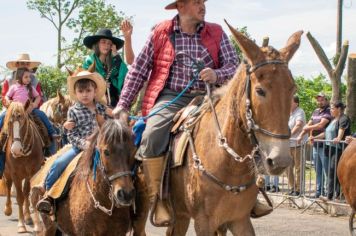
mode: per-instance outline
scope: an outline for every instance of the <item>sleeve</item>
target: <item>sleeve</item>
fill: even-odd
[[[31,88],[32,86],[32,91],[33,95],[35,98],[39,96],[40,96],[40,95],[36,89],[36,87],[35,89],[32,85]]]
[[[7,79],[5,77],[5,80],[2,87],[2,94],[1,92],[2,100],[2,104],[5,104],[6,103],[5,98],[6,95],[9,89],[9,84]]]
[[[327,119],[329,122],[333,119],[332,118],[330,111],[330,108],[327,108],[327,109],[324,113],[321,118]]]
[[[7,97],[11,99],[14,95],[15,91],[15,86],[10,86],[9,90],[7,91],[6,96]]]
[[[222,39],[221,39],[219,55],[220,68],[215,70],[216,73],[218,78],[217,79],[217,84],[224,84],[225,82],[233,77],[235,73],[239,63],[239,60],[236,51],[232,45],[227,35],[223,32]]]
[[[89,55],[84,59],[83,63],[82,67],[84,68],[82,69],[88,69],[89,67],[93,62],[93,61],[90,55]]]
[[[339,124],[339,129],[343,129],[345,130],[349,128],[350,126],[350,122],[348,118],[349,117],[347,117],[344,115],[340,117]]]
[[[305,112],[301,109],[300,109],[296,116],[296,120],[295,118],[296,121],[301,121],[304,125],[306,121],[305,116]]]
[[[44,101],[43,96],[44,98],[42,91],[41,83],[39,81],[36,86],[36,90],[41,98],[40,103],[39,102],[38,108],[42,105]]]
[[[79,127],[77,125],[79,120],[78,119],[73,109],[70,109],[68,112],[68,120],[71,120],[75,122],[76,124],[76,125],[72,130],[68,130],[67,135],[68,139],[70,144],[77,147],[82,150],[84,149],[86,139],[82,138],[81,139]]]
[[[133,100],[142,87],[144,83],[147,79],[150,71],[153,65],[154,48],[153,43],[153,39],[154,31],[152,31],[150,36],[142,50],[136,59],[128,72],[124,82],[124,85],[120,97],[120,99],[117,106],[128,110]]]

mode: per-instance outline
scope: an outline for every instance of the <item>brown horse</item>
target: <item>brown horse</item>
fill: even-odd
[[[193,144],[187,152],[185,165],[181,168],[173,169],[171,173],[172,203],[175,214],[175,223],[168,228],[167,235],[185,235],[191,218],[194,219],[196,235],[201,236],[214,236],[222,226],[226,227],[235,235],[254,235],[254,230],[250,220],[250,213],[256,202],[258,191],[255,181],[257,173],[275,175],[281,174],[292,162],[289,150],[289,141],[290,133],[288,127],[288,122],[290,110],[290,101],[296,89],[292,75],[288,67],[288,62],[299,47],[302,31],[297,32],[290,37],[285,48],[278,51],[271,47],[260,48],[251,40],[229,26],[247,61],[239,67],[235,76],[226,86],[219,91],[220,99],[213,105],[216,112],[216,120],[212,109],[208,109],[199,122],[191,132]]]
[[[16,188],[16,197],[19,209],[18,232],[21,233],[26,232],[25,221],[28,224],[32,223],[29,208],[30,179],[40,168],[44,160],[42,149],[43,145],[40,135],[35,124],[30,120],[27,112],[26,111],[30,103],[26,103],[25,107],[20,103],[13,102],[9,107],[4,122],[4,130],[8,132],[8,137],[5,148],[6,158],[6,166],[4,174],[7,188],[7,199],[4,211],[5,215],[9,216],[12,214],[11,199],[11,187],[13,182]],[[23,185],[21,181],[25,180]]]
[[[59,139],[54,140],[56,143],[57,150],[62,147],[63,147],[66,142],[63,136],[64,134],[63,125],[67,118],[67,113],[69,108],[73,103],[72,99],[71,101],[69,97],[70,96],[64,96],[60,93],[59,89],[57,92],[57,96],[53,98],[50,99],[44,103],[42,105],[40,108],[47,116],[59,133],[62,138],[62,140],[57,140]]]
[[[57,96],[53,98],[50,99],[41,105],[40,109],[42,110],[53,123],[56,127],[63,125],[67,118],[67,114],[69,107],[74,103],[70,100],[69,96],[63,96],[60,91],[57,91]]]
[[[354,139],[348,146],[341,155],[339,163],[337,169],[337,175],[345,197],[347,202],[352,208],[352,212],[350,216],[350,232],[353,236],[356,232],[351,232],[355,230],[352,225],[353,220],[356,210],[356,186],[355,182],[356,176],[356,142]]]
[[[99,132],[94,133],[90,139],[92,146],[88,150],[84,151],[80,159],[69,191],[67,195],[64,199],[57,203],[56,212],[56,222],[52,222],[48,216],[42,215],[45,226],[44,235],[54,235],[57,227],[64,233],[70,235],[125,235],[132,227],[130,208],[135,199],[135,191],[131,176],[134,163],[134,148],[131,130],[123,123],[118,120],[110,120],[105,122]],[[36,205],[39,197],[33,189],[32,191],[31,204]],[[35,216],[35,229],[40,233],[42,228],[37,220],[39,218]],[[144,235],[144,223],[141,227],[142,232],[134,235]]]

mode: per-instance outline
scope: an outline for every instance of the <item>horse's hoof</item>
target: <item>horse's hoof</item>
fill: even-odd
[[[12,214],[12,208],[10,207],[5,207],[4,212],[5,215],[7,216],[11,216]]]
[[[26,225],[31,225],[32,227],[33,223],[33,221],[30,217],[29,219],[26,219],[25,222]]]
[[[21,233],[27,233],[26,227],[24,226],[19,226],[18,229],[18,231],[16,232]]]

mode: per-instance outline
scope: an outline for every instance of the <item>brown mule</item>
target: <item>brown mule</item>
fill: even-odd
[[[190,217],[194,219],[196,235],[201,236],[212,236],[225,233],[227,229],[231,231],[233,235],[255,235],[249,214],[256,203],[258,189],[255,183],[257,173],[277,175],[282,173],[292,162],[289,150],[289,136],[288,122],[290,110],[290,100],[296,89],[292,75],[288,67],[288,62],[299,47],[302,32],[297,32],[290,37],[285,48],[278,51],[271,47],[260,48],[252,41],[230,27],[235,39],[242,50],[247,60],[246,64],[241,64],[234,78],[223,88],[217,92],[221,99],[213,106],[217,114],[216,118],[221,128],[221,137],[213,111],[208,109],[194,129],[192,133],[194,145],[186,153],[185,166],[171,170],[172,201],[175,214],[175,223],[168,228],[167,235],[185,235],[189,225]]]
[[[30,103],[28,101],[24,107],[21,103],[12,102],[9,107],[4,122],[4,129],[8,134],[8,138],[5,145],[6,161],[6,165],[4,174],[7,188],[7,198],[4,213],[8,216],[12,214],[11,199],[11,187],[13,182],[16,188],[16,197],[19,211],[18,232],[22,233],[26,232],[25,222],[27,224],[32,223],[29,207],[30,179],[40,168],[44,160],[42,149],[43,145],[40,135],[34,123],[30,120],[27,112],[26,111]],[[22,185],[23,179],[24,181],[24,185]]]

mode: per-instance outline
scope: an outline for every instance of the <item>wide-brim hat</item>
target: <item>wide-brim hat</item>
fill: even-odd
[[[41,63],[42,62],[36,61],[32,61],[28,53],[21,53],[23,54],[19,54],[18,58],[14,60],[9,61],[6,63],[6,67],[11,70],[14,71],[21,67],[25,67],[19,63],[26,63],[26,68],[31,69],[38,67]]]
[[[172,10],[177,9],[177,2],[180,0],[177,0],[172,3],[168,4],[165,8],[167,10]]]
[[[95,83],[97,87],[95,99],[96,101],[100,101],[105,97],[106,89],[106,83],[102,76],[96,72],[82,71],[77,74],[78,75],[73,76],[69,76],[67,80],[68,89],[69,95],[72,100],[77,101],[77,96],[76,98],[74,86],[76,82],[82,79],[87,79],[91,80]]]
[[[117,49],[118,50],[122,48],[124,44],[124,41],[121,39],[113,36],[111,31],[110,29],[102,28],[104,29],[99,29],[95,35],[85,37],[83,41],[83,44],[90,49],[92,49],[92,46],[96,43],[101,39],[105,38],[110,40],[116,45]]]

